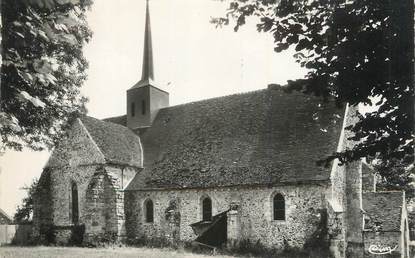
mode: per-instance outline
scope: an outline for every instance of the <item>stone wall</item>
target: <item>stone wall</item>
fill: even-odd
[[[84,211],[85,209],[85,216],[81,219],[85,226],[85,232],[86,242],[94,242],[101,241],[106,237],[110,238],[111,237],[118,232],[114,224],[116,221],[116,213],[115,209],[116,203],[116,195],[115,190],[112,186],[110,180],[104,170],[96,172],[89,182],[89,185],[86,190]]]
[[[53,226],[55,237],[55,241],[60,244],[65,244],[70,242],[72,229],[74,225],[72,221],[72,197],[71,186],[73,182],[77,185],[78,193],[78,202],[79,218],[78,225],[85,225],[84,241],[89,243],[108,242],[117,241],[125,236],[124,195],[122,190],[124,186],[136,171],[134,168],[115,166],[116,165],[88,165],[90,166],[66,167],[49,169],[42,177],[48,176],[49,180],[46,184],[42,184],[42,195],[39,196],[41,201],[35,206],[37,211],[35,225]]]
[[[78,193],[79,221],[81,223],[85,222],[86,210],[86,205],[85,201],[88,187],[94,188],[94,185],[89,186],[92,178],[94,174],[102,172],[102,166],[98,165],[93,165],[91,166],[57,168],[51,170],[51,190],[52,208],[53,212],[52,216],[53,224],[59,226],[65,226],[72,225],[71,210],[72,203],[71,202],[72,198],[71,187],[72,182],[77,185]]]
[[[83,125],[81,120],[77,119],[73,125],[66,138],[62,140],[53,152],[41,176],[35,200],[34,218],[35,230],[36,235],[47,242],[53,241],[63,244],[70,242],[74,232],[77,231],[77,225],[84,225],[85,231],[83,235],[86,242],[97,243],[101,241],[113,241],[120,240],[125,234],[124,197],[123,190],[137,172],[137,168],[106,163],[104,156]],[[72,184],[76,185],[78,196],[78,207],[79,221],[74,224],[72,220]]]
[[[33,230],[32,225],[1,225],[0,223],[0,246],[5,245],[13,244],[16,245],[29,245],[33,243],[32,236],[32,234]]]
[[[34,196],[33,215],[33,236],[40,242],[48,242],[49,238],[48,233],[51,224],[52,226],[52,207],[51,188],[51,184],[50,169],[44,169],[38,182],[36,191]]]
[[[166,211],[172,199],[177,201],[180,213],[180,226],[179,239],[184,242],[193,241],[196,237],[189,224],[202,220],[201,199],[208,195],[212,200],[213,215],[228,210],[231,204],[237,204],[238,208],[239,240],[247,239],[260,242],[267,247],[281,249],[287,246],[301,248],[314,237],[321,220],[321,212],[325,210],[325,196],[326,186],[318,185],[304,185],[290,186],[285,185],[277,187],[241,187],[195,190],[136,191],[126,191],[126,202],[127,234],[130,239],[163,239],[167,235],[172,235],[170,223],[166,218]],[[272,200],[275,193],[281,193],[285,196],[286,216],[286,221],[274,221],[272,211]],[[149,198],[154,202],[154,223],[144,223],[143,204]]]
[[[363,256],[363,249],[362,251],[363,243],[362,233],[363,223],[362,200],[362,191],[361,168],[361,162],[352,162],[346,165],[346,202],[345,217],[346,239],[346,257],[354,258],[358,258]]]
[[[374,170],[373,170],[366,164],[362,164],[362,191],[365,192],[372,192],[376,191],[376,183],[377,175],[376,175]]]
[[[331,191],[328,195],[328,199],[332,201],[336,206],[340,207],[340,209],[344,211],[345,204],[346,198],[345,200],[346,177],[345,166],[340,166],[338,165],[338,161],[337,159],[332,162],[334,163],[332,172],[331,177],[331,185],[332,183]]]
[[[346,197],[345,193],[346,187],[346,167],[340,164],[339,160],[335,159],[332,164],[332,168],[330,178],[330,186],[327,190],[328,212],[328,236],[330,240],[330,252],[332,256],[336,258],[345,256],[345,249],[346,245],[345,240],[345,236],[346,232],[345,227],[345,215]],[[349,119],[349,108],[346,106],[342,129],[338,143],[337,150],[338,152],[342,151],[347,143],[345,127]]]
[[[333,160],[333,166],[331,176],[331,186],[328,190],[327,197],[328,205],[328,234],[330,241],[330,251],[333,257],[337,258],[345,256],[345,249],[346,245],[345,240],[345,236],[346,232],[345,227],[345,208],[346,198],[345,194],[346,184],[346,179],[345,166],[338,166],[338,160]]]
[[[354,258],[363,257],[363,251],[362,224],[363,220],[362,205],[362,162],[359,160],[339,166],[338,161],[334,161],[335,166],[332,175],[333,183],[333,200],[337,201],[343,211],[343,220],[345,239],[345,245],[346,257],[352,257]],[[349,139],[354,136],[354,133],[344,128],[357,122],[356,114],[358,111],[358,107],[350,106],[348,104],[345,113],[345,118],[343,124],[343,128],[339,142],[338,151],[344,151],[348,149],[352,149],[357,143]]]

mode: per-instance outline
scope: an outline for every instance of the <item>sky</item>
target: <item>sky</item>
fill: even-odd
[[[297,64],[292,57],[292,51],[277,54],[273,50],[273,40],[270,34],[261,34],[256,31],[255,20],[248,20],[248,24],[235,33],[232,26],[221,28],[217,28],[209,22],[211,18],[223,15],[227,6],[226,1],[204,0],[150,0],[150,9],[153,44],[155,79],[158,86],[170,93],[170,106],[215,97],[265,88],[271,83],[285,84],[288,79],[302,78],[306,71]],[[91,10],[88,14],[88,22],[94,34],[92,40],[84,49],[84,53],[89,62],[88,78],[83,87],[82,93],[89,98],[88,109],[90,116],[103,118],[125,114],[126,104],[126,90],[134,85],[141,77],[142,53],[144,33],[145,7],[145,0],[123,0],[111,1],[95,0]],[[24,186],[30,184],[34,178],[39,178],[50,153],[25,150],[21,152],[7,151],[0,159],[0,208],[12,216],[25,194]]]

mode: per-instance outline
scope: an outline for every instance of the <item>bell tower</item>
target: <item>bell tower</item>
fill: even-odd
[[[169,106],[169,93],[157,87],[154,78],[153,56],[151,31],[149,7],[149,2],[146,0],[146,11],[145,26],[144,41],[143,60],[141,80],[134,85],[134,86],[127,90],[127,126],[131,129],[150,127],[159,109]]]

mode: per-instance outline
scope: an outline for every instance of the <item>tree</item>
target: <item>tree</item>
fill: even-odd
[[[34,196],[36,192],[38,181],[37,179],[34,179],[31,184],[30,187],[24,187],[27,191],[27,195],[22,201],[22,202],[21,206],[18,206],[16,212],[14,216],[14,222],[18,224],[25,224],[30,223],[32,222],[33,210],[34,200]]]
[[[290,48],[295,49],[294,59],[309,71],[303,80],[288,81],[287,90],[296,90],[316,95],[327,101],[334,99],[339,107],[347,103],[353,107],[361,104],[376,105],[378,110],[358,115],[358,121],[347,129],[353,131],[355,135],[352,139],[359,142],[354,148],[326,157],[325,164],[337,157],[343,163],[369,156],[384,161],[393,160],[397,163],[407,165],[412,163],[414,154],[413,71],[413,47],[414,42],[413,1],[409,0],[392,1],[380,0],[351,0],[347,1],[331,0],[231,0],[226,17],[216,18],[211,21],[218,25],[228,25],[230,21],[235,21],[235,31],[245,24],[248,17],[259,17],[257,25],[258,31],[272,34],[275,42],[275,51],[280,52]]]
[[[87,8],[92,4],[91,0],[3,0],[1,8],[2,14],[2,68],[0,99],[0,131],[2,148],[10,148],[20,150],[24,146],[37,150],[52,146],[60,137],[71,118],[86,112],[85,107],[86,98],[80,95],[80,88],[85,80],[88,64],[82,52],[82,47],[90,40],[91,32],[86,21],[85,13]]]
[[[379,160],[374,162],[374,168],[378,176],[379,181],[377,183],[377,189],[382,190],[405,190],[407,198],[415,198],[414,184],[415,166],[401,166],[398,161],[393,159],[386,161],[381,161]]]

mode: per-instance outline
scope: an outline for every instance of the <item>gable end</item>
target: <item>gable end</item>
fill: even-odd
[[[78,118],[71,127],[68,132],[68,136],[61,140],[53,151],[45,167],[54,167],[75,166],[95,164],[105,164],[105,158],[103,154],[85,127],[80,119]]]

